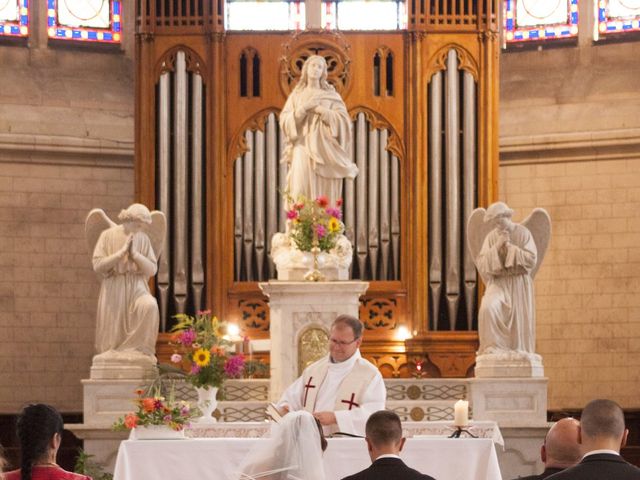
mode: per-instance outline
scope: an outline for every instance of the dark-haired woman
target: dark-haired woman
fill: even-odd
[[[5,474],[5,480],[92,480],[86,476],[68,472],[57,465],[56,460],[57,452],[60,446],[63,432],[63,421],[61,416],[53,407],[43,404],[33,404],[24,408],[17,421],[17,433],[21,448],[21,468]]]

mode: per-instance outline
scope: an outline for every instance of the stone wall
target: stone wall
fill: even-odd
[[[27,402],[46,401],[67,412],[82,411],[82,388],[79,380],[88,377],[93,347],[96,302],[99,284],[91,268],[84,235],[84,219],[91,208],[100,206],[112,216],[133,200],[133,142],[134,130],[133,43],[131,21],[121,49],[48,44],[46,36],[46,1],[32,1],[31,34],[28,44],[0,44],[0,102],[0,292],[0,413],[15,413]],[[133,2],[124,2],[125,13],[133,19]]]

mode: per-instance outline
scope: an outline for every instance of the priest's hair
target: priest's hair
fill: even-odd
[[[339,325],[343,326],[347,326],[351,328],[353,332],[356,339],[361,338],[363,331],[363,325],[361,321],[357,318],[351,315],[341,314],[334,320],[332,324],[332,328],[333,328]]]
[[[592,438],[603,437],[614,438],[618,439],[624,434],[625,426],[623,409],[615,402],[607,399],[597,399],[590,402],[584,407],[580,420],[580,424],[583,435]]]
[[[367,420],[365,430],[366,438],[376,447],[388,446],[399,442],[402,438],[402,425],[399,416],[394,412],[387,410],[381,410],[372,414]]]

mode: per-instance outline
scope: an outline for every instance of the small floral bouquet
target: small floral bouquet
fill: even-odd
[[[329,206],[328,198],[323,195],[312,201],[301,195],[294,201],[289,197],[290,208],[287,212],[287,217],[289,221],[289,235],[299,250],[304,251],[312,251],[315,241],[320,251],[327,252],[334,248],[339,235],[344,233],[345,227],[342,221],[342,213],[340,209],[343,201],[339,199],[334,207]]]
[[[171,398],[167,400],[157,392],[151,396],[145,396],[145,390],[139,389],[135,391],[137,398],[135,401],[138,411],[129,413],[115,422],[113,426],[113,430],[122,430],[133,429],[137,427],[155,425],[167,426],[174,430],[179,431],[188,426],[190,420],[194,415],[188,403],[183,401],[176,402]]]
[[[228,378],[241,378],[245,365],[245,360],[243,354],[229,355],[226,351],[234,345],[228,338],[227,323],[211,315],[211,310],[197,312],[195,316],[183,314],[178,314],[174,317],[179,321],[172,329],[172,335],[170,343],[177,349],[171,357],[171,361],[186,369],[186,379],[196,387],[221,387],[224,380]]]

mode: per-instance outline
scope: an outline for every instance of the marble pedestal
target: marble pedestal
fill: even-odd
[[[515,378],[544,377],[544,370],[541,356],[535,353],[513,352],[502,352],[477,355],[475,369],[475,378]]]
[[[269,297],[271,350],[270,355],[271,379],[269,397],[271,401],[277,401],[285,389],[300,375],[299,362],[299,339],[306,330],[313,328],[319,328],[327,332],[335,318],[340,314],[347,314],[358,317],[359,305],[359,297],[365,293],[369,282],[353,281],[325,282],[289,282],[273,280],[259,285],[262,291]]]

